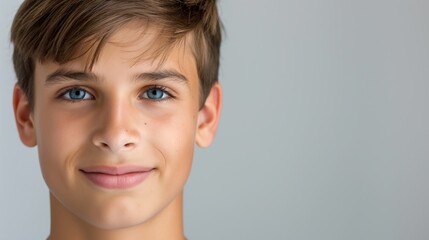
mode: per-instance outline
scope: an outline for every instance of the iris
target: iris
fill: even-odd
[[[81,88],[73,88],[69,90],[63,95],[66,99],[73,100],[79,100],[92,99],[93,97],[92,95],[85,90]]]
[[[169,97],[168,93],[164,90],[160,88],[153,88],[149,89],[143,94],[143,98],[146,98],[156,100],[161,100],[166,98]]]

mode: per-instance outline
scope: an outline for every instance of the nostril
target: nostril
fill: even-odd
[[[101,135],[94,136],[93,140],[93,144],[100,149],[101,149],[114,152],[118,152],[124,150],[128,151],[134,149],[137,145],[138,137],[135,137],[128,134],[122,134],[122,132],[118,133],[117,133],[110,135]]]

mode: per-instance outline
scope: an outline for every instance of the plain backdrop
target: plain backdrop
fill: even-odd
[[[208,149],[197,149],[193,169],[185,191],[185,230],[189,239],[215,240],[220,239],[295,239],[358,240],[429,239],[429,10],[429,0],[266,0],[221,0],[219,6],[226,31],[222,52],[220,80],[224,88],[224,107],[220,127],[215,143]],[[11,62],[10,25],[20,0],[1,0],[0,13],[0,239],[45,239],[49,231],[48,191],[40,174],[36,149],[25,148],[19,140],[13,120],[11,98],[15,78]]]

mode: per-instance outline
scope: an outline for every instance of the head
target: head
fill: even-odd
[[[114,228],[130,226],[145,222],[155,216],[170,204],[181,192],[189,174],[195,143],[204,147],[212,142],[218,123],[221,101],[221,91],[218,83],[219,51],[221,40],[220,26],[215,0],[87,0],[26,0],[19,9],[12,26],[13,60],[18,81],[14,91],[14,103],[15,117],[21,139],[26,146],[37,146],[43,175],[53,198],[66,209],[85,222],[101,228]]]

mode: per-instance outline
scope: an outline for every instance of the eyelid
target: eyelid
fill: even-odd
[[[144,87],[139,94],[139,99],[151,101],[164,101],[173,99],[177,98],[171,92],[173,91],[167,87],[160,85],[150,85],[145,87]],[[154,99],[143,97],[141,97],[149,91],[150,90],[152,90],[155,89],[163,91],[167,96],[167,97],[160,99]]]
[[[90,91],[87,87],[81,86],[70,86],[60,90],[58,95],[57,98],[58,98],[65,101],[72,102],[77,102],[81,101],[94,100],[95,98],[95,94],[93,94],[91,90]],[[63,97],[70,91],[74,89],[78,89],[87,92],[85,93],[90,95],[90,99],[72,99]]]

